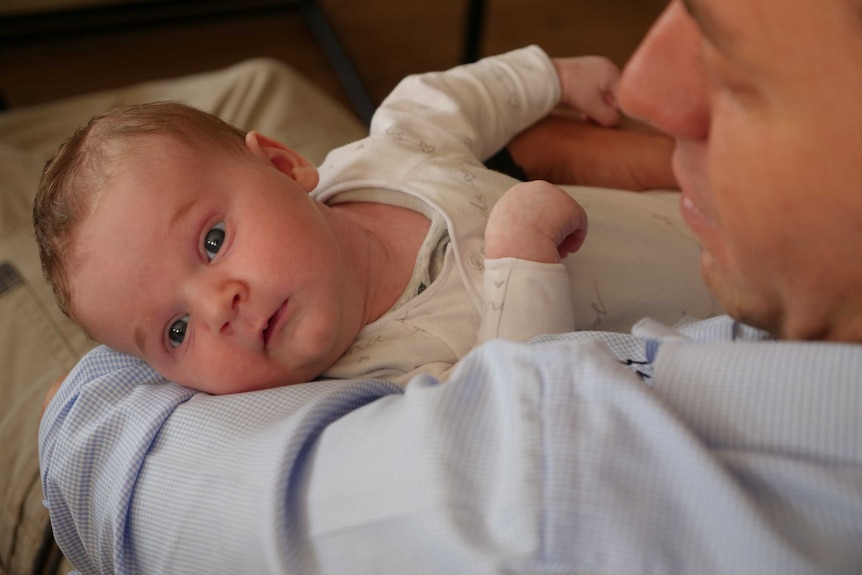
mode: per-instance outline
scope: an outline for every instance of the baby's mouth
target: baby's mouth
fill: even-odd
[[[268,347],[270,341],[276,332],[281,322],[281,320],[287,307],[287,299],[282,304],[269,319],[263,333],[263,339],[264,347]]]

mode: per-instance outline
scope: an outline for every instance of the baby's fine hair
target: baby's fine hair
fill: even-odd
[[[94,117],[65,141],[44,168],[34,202],[33,223],[43,272],[63,313],[75,320],[69,278],[69,261],[76,229],[88,214],[96,194],[108,192],[112,172],[122,161],[135,153],[136,145],[147,137],[160,135],[174,137],[198,149],[235,155],[245,153],[244,132],[213,115],[182,104],[171,102],[156,102],[119,107]]]

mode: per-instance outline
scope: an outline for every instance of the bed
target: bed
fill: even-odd
[[[120,104],[167,99],[181,101],[216,114],[242,128],[264,131],[320,164],[329,149],[362,137],[367,130],[359,120],[291,69],[273,60],[255,59],[213,72],[134,85],[123,89],[87,95],[43,105],[0,113],[0,318],[0,470],[0,575],[67,572],[70,568],[53,544],[47,512],[43,506],[38,467],[37,438],[40,411],[46,391],[96,344],[60,312],[42,275],[30,226],[30,206],[43,164],[67,135],[94,114]],[[658,302],[675,299],[673,293],[705,292],[697,271],[698,245],[679,218],[676,193],[670,191],[641,194],[585,188],[571,188],[590,215],[590,239],[581,255],[587,286],[596,292],[583,302],[584,313],[593,317],[587,328],[620,329],[644,314],[666,321],[673,321],[679,312]]]

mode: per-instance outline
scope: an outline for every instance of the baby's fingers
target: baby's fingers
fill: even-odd
[[[585,56],[581,57],[560,59],[555,60],[561,84],[561,99],[564,104],[579,111],[590,119],[604,126],[616,126],[621,119],[617,107],[615,94],[620,76],[620,70],[611,60],[600,56]]]
[[[594,92],[588,96],[586,100],[583,104],[581,110],[585,117],[605,127],[612,127],[620,124],[620,113],[616,107],[615,86],[599,92]]]
[[[561,230],[562,239],[558,241],[557,245],[558,253],[561,259],[570,254],[577,252],[582,246],[586,238],[588,230],[588,217],[583,207],[566,193],[561,190],[559,191],[565,195],[568,214]]]

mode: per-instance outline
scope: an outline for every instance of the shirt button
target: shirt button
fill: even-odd
[[[475,253],[469,253],[467,260],[470,266],[477,270],[482,270],[484,266],[483,263],[483,258],[479,254]]]

